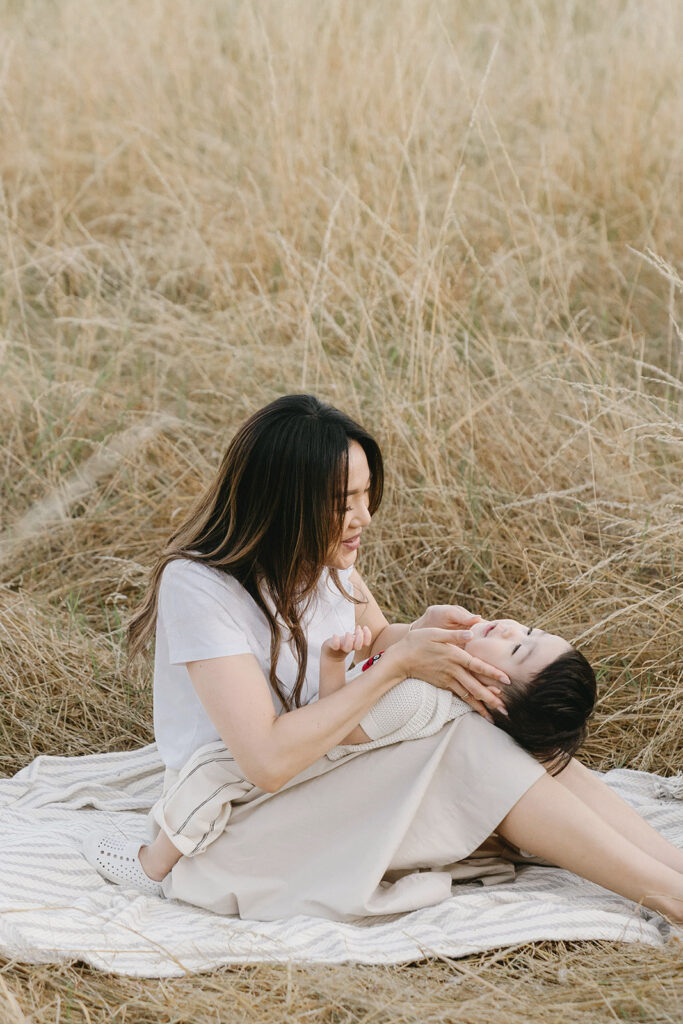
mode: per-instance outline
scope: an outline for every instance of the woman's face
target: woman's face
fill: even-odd
[[[525,626],[511,619],[481,621],[471,627],[472,639],[465,643],[465,651],[502,670],[513,680],[527,681],[560,656],[572,649],[570,644],[562,638],[537,628]]]
[[[364,450],[358,442],[351,441],[349,445],[348,458],[348,477],[345,512],[341,543],[332,552],[327,564],[338,569],[346,569],[354,564],[360,544],[362,531],[372,520],[368,507],[370,496],[370,471]]]

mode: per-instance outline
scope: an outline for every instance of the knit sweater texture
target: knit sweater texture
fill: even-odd
[[[336,760],[353,751],[363,751],[410,739],[417,739],[435,734],[448,722],[472,710],[469,705],[448,690],[436,687],[423,680],[409,677],[384,694],[366,714],[359,724],[371,740],[361,744],[340,744],[331,749],[326,756],[331,760]],[[359,666],[347,674],[348,683],[363,670]]]

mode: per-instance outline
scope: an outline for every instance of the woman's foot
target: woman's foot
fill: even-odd
[[[665,896],[654,899],[646,904],[661,914],[680,930],[683,925],[683,898],[678,898]]]
[[[142,848],[139,840],[131,840],[115,834],[103,835],[94,831],[88,835],[83,843],[82,852],[90,864],[106,879],[122,886],[136,889],[148,895],[163,897],[160,880],[150,876],[143,867],[139,854]]]

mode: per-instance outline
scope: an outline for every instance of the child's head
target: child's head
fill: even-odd
[[[596,696],[596,682],[594,672],[585,657],[562,638],[539,629],[524,626],[512,619],[478,622],[472,629],[473,637],[465,646],[469,653],[505,671],[511,680],[510,685],[500,686],[508,716],[489,707],[494,723],[509,734],[527,751],[550,766],[554,775],[564,767],[585,740],[587,721],[594,707]]]

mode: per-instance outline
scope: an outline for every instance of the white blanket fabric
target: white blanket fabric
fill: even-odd
[[[521,866],[515,881],[486,887],[479,882],[456,884],[450,900],[412,913],[340,923],[304,916],[273,922],[253,922],[218,916],[178,901],[156,899],[107,883],[92,869],[79,852],[82,839],[91,829],[105,827],[145,841],[148,810],[162,789],[163,766],[154,743],[134,751],[71,757],[39,757],[12,778],[0,779],[0,953],[36,964],[78,959],[104,971],[137,977],[177,977],[224,964],[265,961],[400,963],[437,955],[459,957],[501,946],[548,939],[604,939],[662,945],[670,931],[663,918],[563,870],[532,865]],[[668,779],[637,771],[615,770],[601,776],[669,840],[683,848],[683,775]]]

